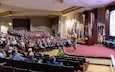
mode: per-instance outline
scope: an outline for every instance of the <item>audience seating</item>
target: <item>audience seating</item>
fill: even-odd
[[[75,72],[74,67],[75,66],[63,66],[62,68],[61,66],[61,71],[59,72]]]
[[[115,47],[115,40],[111,39],[107,40],[104,40],[102,43],[103,45],[109,48],[110,48],[114,49]]]
[[[69,66],[74,66],[74,70],[76,70],[76,71],[80,69],[82,71],[83,71],[80,66],[80,65],[79,61],[67,61],[69,62]]]
[[[28,63],[29,67],[29,70],[37,71],[41,71],[46,72],[44,71],[48,69],[44,69],[47,68],[45,63],[43,64],[32,63]]]
[[[52,65],[52,64],[48,66],[48,71],[50,72],[61,72],[61,66],[57,65]],[[54,70],[55,70],[56,71],[54,71]]]
[[[68,66],[72,65],[71,61],[74,62],[78,63],[80,64],[76,66],[79,66],[76,68],[79,68],[75,70],[77,70],[81,69],[79,70],[84,71],[87,69],[87,68],[89,64],[89,61],[87,61],[86,62],[85,57],[77,57],[73,56],[71,57],[67,57],[63,56],[65,57],[61,56],[55,56],[57,61],[59,62],[63,62],[64,64],[64,65]]]
[[[0,72],[14,72],[13,68],[11,67],[13,66],[4,66],[2,65],[0,69]]]
[[[15,68],[14,67],[15,72],[32,72],[26,69],[16,68]]]
[[[10,60],[8,59],[0,58],[1,68],[0,68],[2,72],[7,71],[5,70],[10,70],[10,72],[14,72],[12,71],[17,72],[55,72],[53,71],[58,72],[82,72],[80,71],[84,72],[86,71],[85,67],[86,68],[84,64],[86,63],[85,57],[74,57],[60,56],[54,56],[56,57],[56,61],[61,62],[63,62],[64,66],[52,65],[53,64],[49,64],[51,65],[47,64],[47,62],[49,59],[49,55],[44,55],[44,57],[46,60],[46,62],[44,63],[38,64],[40,63],[30,63],[23,61]],[[2,64],[3,62],[3,66]]]
[[[37,57],[35,58],[39,59],[43,59],[43,63],[33,62],[35,63],[33,63],[22,61],[11,60],[9,59],[0,58],[0,70],[1,70],[0,72],[81,72],[79,71],[85,72],[85,71],[87,68],[89,63],[86,61],[85,57],[78,57],[72,56],[74,57],[62,56],[55,56],[57,62],[63,62],[64,66],[55,65],[49,64],[46,62],[50,60],[50,56],[46,54],[43,55],[43,56],[40,54],[39,54],[35,56]],[[27,43],[29,42],[26,42],[25,38],[31,40],[34,44],[31,46],[30,44],[30,47],[35,47],[34,48],[33,51],[34,49],[37,53],[38,50],[41,50],[39,47],[38,48],[36,42],[39,38],[40,40],[43,39],[41,38],[46,39],[47,33],[45,32],[35,32],[19,31],[15,30],[13,31],[17,33],[14,35],[22,36],[19,38],[20,41],[21,38],[22,37],[24,37],[21,39],[25,39],[22,41],[24,41],[26,45],[26,50],[27,48],[28,50],[29,46]],[[66,39],[62,39],[54,38],[55,39],[50,39],[52,44],[55,45],[51,48],[48,49],[53,49],[53,47],[58,47],[56,48],[61,47],[67,45],[63,43],[66,43]],[[18,49],[22,49],[23,48],[19,45]],[[38,34],[41,36],[38,37],[37,33]],[[44,48],[42,48],[43,51]],[[35,46],[33,46],[34,45],[35,43]],[[48,47],[47,45],[46,48]]]

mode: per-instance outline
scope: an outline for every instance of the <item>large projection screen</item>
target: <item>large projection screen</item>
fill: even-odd
[[[110,34],[109,35],[113,37],[115,37],[115,10],[112,10],[110,13],[110,25],[109,28],[110,26],[109,31]]]

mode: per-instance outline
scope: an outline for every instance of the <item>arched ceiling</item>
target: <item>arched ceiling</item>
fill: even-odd
[[[54,15],[58,15],[63,14],[65,10],[72,9],[74,9],[75,11],[75,9],[79,11],[79,9],[83,8],[83,11],[85,7],[87,9],[91,8],[90,9],[94,8],[101,7],[105,6],[113,2],[115,2],[115,0],[0,0],[0,13],[4,13],[6,11],[11,11],[9,10],[14,11],[18,11],[13,15],[18,16],[41,16],[39,15],[43,16]]]

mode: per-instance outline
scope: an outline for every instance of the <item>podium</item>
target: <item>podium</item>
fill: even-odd
[[[92,36],[85,36],[85,45],[94,45],[94,37]]]

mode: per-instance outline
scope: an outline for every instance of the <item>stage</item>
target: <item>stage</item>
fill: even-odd
[[[113,49],[108,48],[102,45],[98,45],[96,44],[94,45],[78,45],[75,52],[74,50],[73,52],[73,47],[65,47],[64,50],[65,54],[70,55],[80,56],[91,57],[105,58],[110,58],[110,54],[113,54],[114,58],[115,56],[115,50]]]

